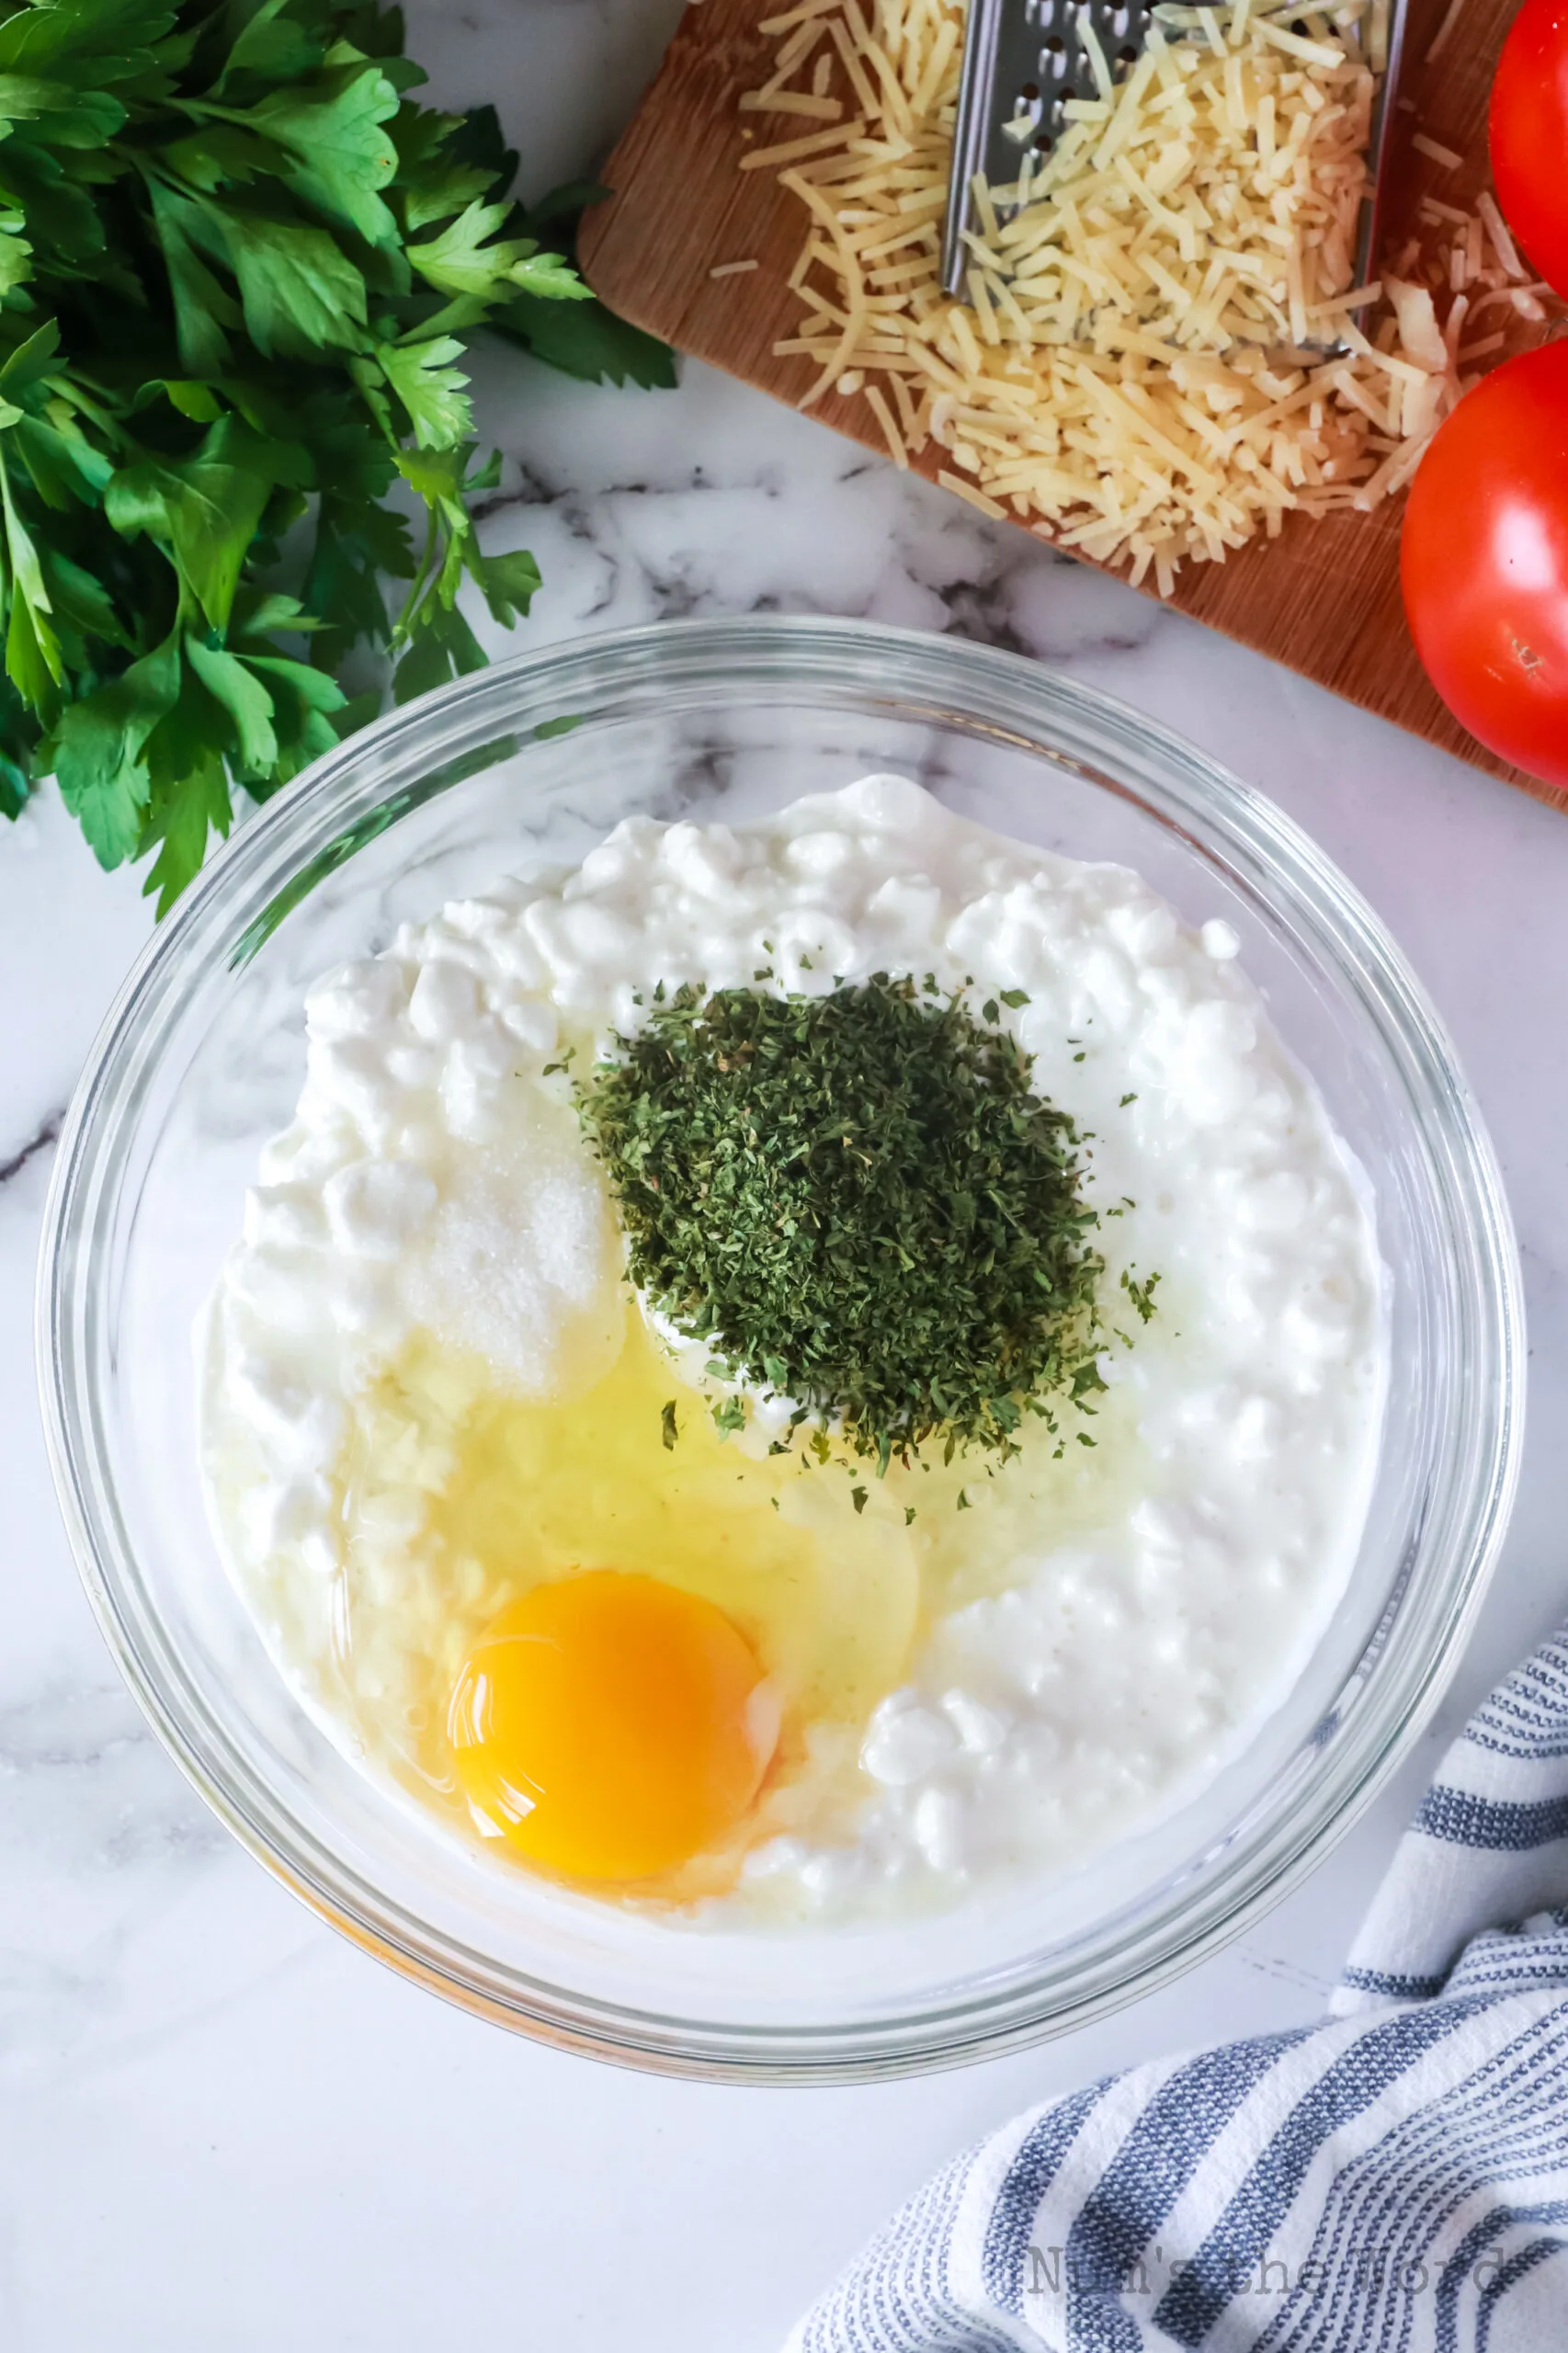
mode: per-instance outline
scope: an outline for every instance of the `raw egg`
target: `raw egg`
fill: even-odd
[[[778,1736],[778,1707],[753,1650],[730,1619],[714,1603],[651,1576],[597,1569],[539,1586],[503,1609],[482,1632],[458,1675],[448,1722],[458,1781],[476,1814],[535,1865],[577,1881],[631,1881],[658,1877],[711,1847],[737,1825],[755,1800]]]

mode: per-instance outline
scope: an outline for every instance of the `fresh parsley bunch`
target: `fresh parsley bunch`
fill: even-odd
[[[513,168],[490,112],[455,118],[417,105],[398,12],[353,0],[40,0],[0,20],[0,582],[6,676],[0,702],[0,807],[15,816],[36,779],[51,772],[103,866],[156,852],[148,885],[164,911],[201,864],[210,830],[228,831],[233,783],[264,799],[379,706],[377,694],[348,699],[335,674],[360,641],[391,653],[399,701],[485,660],[457,600],[466,578],[503,627],[526,611],[540,574],[528,552],[482,553],[469,502],[496,485],[499,458],[480,463],[463,370],[464,337],[488,324],[582,376],[670,381],[664,347],[609,317],[541,233],[561,236],[592,189],[569,190],[530,220],[507,197]],[[424,510],[417,535],[387,498],[400,483]],[[389,615],[381,575],[407,584],[400,611]]]

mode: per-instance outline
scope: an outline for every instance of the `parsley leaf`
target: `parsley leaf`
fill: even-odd
[[[398,112],[399,95],[382,73],[347,67],[300,87],[287,85],[274,91],[244,118],[249,126],[278,142],[290,155],[280,176],[309,204],[356,231],[374,246],[393,245],[397,240],[397,221],[381,194],[396,174],[397,152],[386,127]]]
[[[417,447],[423,450],[448,448],[465,438],[472,428],[472,409],[466,394],[467,376],[448,363],[462,356],[463,347],[451,336],[441,336],[410,345],[378,345],[375,355],[382,374],[400,400],[414,427]]]

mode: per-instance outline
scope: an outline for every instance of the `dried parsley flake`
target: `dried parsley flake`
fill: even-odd
[[[1097,1388],[1096,1296],[1104,1264],[1088,1238],[1098,1220],[1081,1199],[1076,1133],[1068,1116],[1029,1091],[1029,1061],[1008,1034],[981,1029],[959,998],[925,1003],[911,981],[881,976],[815,997],[679,988],[576,1087],[579,1116],[614,1190],[628,1243],[630,1279],[683,1332],[708,1343],[717,1372],[767,1382],[799,1404],[794,1428],[812,1419],[811,1451],[825,1460],[824,1422],[856,1457],[908,1460],[927,1441],[1014,1454],[1021,1415]],[[715,1422],[740,1417],[731,1399]]]

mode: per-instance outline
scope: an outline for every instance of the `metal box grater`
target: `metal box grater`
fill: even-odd
[[[1016,183],[1028,149],[1046,153],[1062,128],[1062,108],[1068,98],[1094,99],[1098,94],[1079,28],[1087,21],[1117,76],[1142,52],[1153,11],[1150,0],[969,0],[941,271],[942,290],[955,299],[964,300],[967,257],[961,232],[974,227],[971,181],[981,173],[994,188]],[[1365,283],[1377,245],[1379,202],[1389,124],[1400,63],[1405,12],[1404,0],[1389,0],[1386,65],[1373,109],[1369,163],[1372,193],[1363,208],[1354,280]]]

